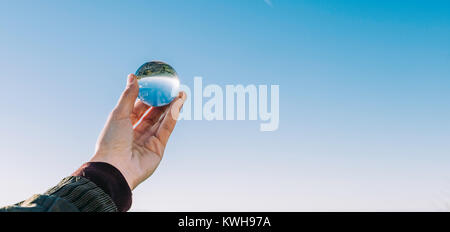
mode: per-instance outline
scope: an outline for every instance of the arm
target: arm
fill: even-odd
[[[151,108],[140,101],[136,101],[139,91],[136,75],[130,74],[128,78],[127,85],[119,100],[117,105],[110,115],[97,143],[95,154],[88,163],[84,164],[70,176],[62,180],[59,184],[40,195],[35,195],[25,201],[9,206],[0,209],[0,211],[90,211],[104,212],[127,211],[131,206],[131,191],[153,174],[162,159],[167,141],[175,126],[181,108],[186,98],[184,91],[168,106]],[[133,129],[133,126],[143,117],[140,124]]]

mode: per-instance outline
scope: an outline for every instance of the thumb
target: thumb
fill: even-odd
[[[137,80],[137,77],[133,74],[129,74],[127,78],[127,84],[125,89],[123,92],[113,113],[116,118],[124,118],[129,117],[132,112],[137,97],[139,93],[139,88]]]

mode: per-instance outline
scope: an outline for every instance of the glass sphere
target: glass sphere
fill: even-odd
[[[139,85],[139,99],[143,102],[148,105],[157,107],[166,105],[170,103],[174,98],[178,96],[180,83],[178,76],[175,70],[169,65],[163,62],[159,61],[152,61],[144,64],[137,70],[135,74],[137,77]]]

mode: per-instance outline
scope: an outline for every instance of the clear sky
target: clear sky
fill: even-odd
[[[306,0],[192,1],[172,0],[156,1],[5,1],[0,2],[0,74],[2,90],[0,94],[0,187],[0,205],[15,203],[54,185],[91,157],[97,137],[125,84],[127,73],[133,73],[145,61],[162,60],[172,65],[177,71],[183,84],[192,85],[194,76],[202,76],[204,84],[275,84],[280,85],[280,128],[274,132],[259,132],[259,121],[180,121],[169,142],[163,162],[153,176],[135,190],[132,210],[141,211],[205,210],[262,211],[381,210],[449,210],[450,196],[450,1],[356,1]]]

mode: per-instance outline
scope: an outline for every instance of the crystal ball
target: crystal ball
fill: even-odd
[[[139,85],[139,94],[138,98],[143,102],[148,105],[157,107],[166,105],[170,103],[174,98],[178,96],[180,83],[178,76],[175,70],[169,65],[163,62],[159,61],[152,61],[146,63],[139,67],[135,74],[137,77]]]

